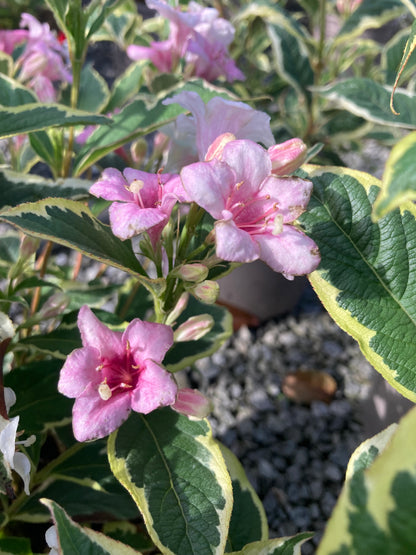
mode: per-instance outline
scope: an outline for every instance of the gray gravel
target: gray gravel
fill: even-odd
[[[358,419],[356,406],[368,393],[373,370],[362,355],[356,342],[338,328],[308,290],[301,303],[297,314],[269,322],[254,331],[243,326],[215,355],[197,362],[189,374],[191,385],[200,389],[213,400],[214,408],[210,420],[216,437],[228,446],[239,458],[265,507],[272,537],[285,536],[308,530],[316,532],[314,539],[302,547],[302,554],[308,555],[314,552],[342,487],[345,471],[350,455],[363,439],[363,429]],[[282,380],[287,373],[297,370],[324,370],[336,379],[338,387],[334,400],[328,405],[314,400],[310,406],[296,404],[284,397],[281,391]]]

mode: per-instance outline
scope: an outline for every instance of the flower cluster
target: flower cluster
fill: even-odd
[[[75,437],[80,441],[103,437],[119,427],[131,411],[147,413],[161,406],[170,406],[191,416],[204,417],[210,405],[201,393],[191,390],[179,390],[173,376],[160,364],[174,342],[195,341],[209,333],[214,323],[209,314],[192,316],[178,326],[176,320],[184,311],[189,294],[208,304],[216,301],[219,291],[218,282],[209,279],[209,269],[225,261],[243,263],[260,259],[289,279],[312,272],[319,264],[320,256],[315,243],[296,226],[296,220],[306,208],[311,195],[312,183],[289,175],[305,161],[306,147],[299,138],[275,145],[270,129],[268,117],[244,104],[214,97],[206,105],[195,92],[183,92],[166,102],[178,102],[192,113],[179,118],[171,132],[171,141],[167,162],[177,173],[150,173],[131,168],[120,171],[114,168],[105,169],[101,177],[90,189],[92,195],[111,201],[109,215],[112,232],[122,240],[132,239],[147,233],[153,253],[146,248],[145,255],[157,265],[166,249],[170,254],[169,264],[162,267],[163,275],[175,288],[178,283],[176,306],[167,311],[164,323],[150,323],[134,319],[123,332],[112,331],[99,321],[87,306],[81,308],[78,318],[83,347],[74,351],[67,359],[62,369],[58,387],[60,392],[76,399],[73,410],[73,426]],[[201,259],[186,258],[182,240],[187,226],[175,239],[175,232],[164,233],[176,203],[182,206],[176,217],[192,218],[192,214],[209,214],[213,223],[201,251]],[[190,137],[194,149],[184,146]]]
[[[47,23],[40,23],[36,18],[29,14],[23,12],[20,25],[22,29],[0,31],[0,50],[8,54],[12,54],[16,46],[22,44],[24,48],[15,63],[15,72],[16,78],[34,91],[41,102],[54,102],[58,95],[53,83],[60,82],[72,82],[72,76],[68,69],[68,54],[64,43],[60,42]]]
[[[228,55],[228,48],[234,37],[234,28],[228,21],[220,17],[216,8],[205,8],[193,1],[189,3],[187,11],[183,11],[179,8],[174,8],[161,0],[146,0],[146,4],[150,8],[158,11],[160,15],[170,21],[170,36],[166,41],[152,42],[149,47],[136,45],[128,46],[127,53],[132,60],[149,59],[157,69],[163,72],[169,72],[175,69],[181,59],[184,59],[187,65],[185,74],[192,75],[212,81],[223,75],[228,81],[241,80],[245,79],[244,75],[236,66],[234,62]]]

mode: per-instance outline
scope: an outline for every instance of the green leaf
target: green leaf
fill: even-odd
[[[112,116],[113,123],[109,126],[99,128],[93,132],[86,142],[84,146],[75,158],[74,175],[79,175],[95,162],[110,152],[131,141],[175,119],[178,114],[185,110],[178,105],[164,106],[160,103],[150,110],[143,100],[134,100],[118,113]]]
[[[307,212],[300,219],[307,232],[315,241],[320,249],[322,260],[318,270],[311,274],[310,280],[326,309],[339,326],[354,337],[368,360],[392,386],[409,399],[416,400],[416,306],[414,301],[416,292],[416,260],[413,253],[416,249],[416,208],[411,202],[404,205],[402,211],[394,210],[377,223],[371,221],[372,207],[381,182],[366,173],[334,167],[308,169],[308,176],[314,183],[314,193]]]
[[[36,103],[38,100],[35,94],[29,89],[25,87],[19,82],[12,78],[5,75],[0,74],[0,106],[17,107],[26,104]]]
[[[127,69],[114,83],[109,101],[105,109],[106,113],[112,112],[117,108],[121,108],[139,92],[141,86],[143,69],[145,65],[145,62],[141,61],[129,65]]]
[[[63,197],[71,199],[83,199],[88,198],[88,190],[92,183],[88,180],[74,179],[73,178],[52,180],[31,174],[20,174],[4,169],[0,171],[0,209],[7,207],[14,207],[27,202],[32,202],[51,197]]]
[[[397,428],[397,424],[393,423],[386,429],[372,437],[367,439],[356,448],[349,461],[346,473],[346,480],[350,480],[355,473],[366,469],[370,467],[378,455],[383,451],[389,443]]]
[[[310,100],[310,93],[307,89],[314,83],[314,76],[305,42],[289,25],[267,24],[267,32],[271,42],[273,57],[277,71],[283,79],[296,89],[297,92],[305,96]]]
[[[17,537],[0,537],[0,553],[3,555],[33,555],[29,538]]]
[[[110,95],[108,87],[104,79],[100,75],[90,64],[83,66],[81,73],[80,88],[77,109],[97,114],[101,112],[108,102]],[[70,103],[70,92],[68,88],[68,92],[65,96],[65,103],[69,105]]]
[[[385,75],[385,82],[389,85],[393,85],[395,81],[398,69],[401,63],[408,38],[409,38],[409,29],[406,28],[394,35],[391,40],[384,45],[381,54],[381,66]],[[414,67],[416,63],[416,53],[414,53],[409,56],[405,70],[403,67],[402,80],[407,81],[407,79],[411,77],[414,72]]]
[[[300,555],[301,545],[310,539],[313,535],[312,533],[304,532],[291,537],[285,537],[272,539],[263,541],[253,542],[247,545],[241,550],[237,552],[233,552],[229,555]]]
[[[327,98],[332,101],[338,106],[354,114],[372,122],[396,127],[412,129],[416,129],[416,94],[401,89],[396,92],[395,97],[395,104],[398,114],[393,114],[390,109],[390,100],[392,88],[386,86],[384,87],[367,78],[350,78],[325,87],[316,89],[320,95]]]
[[[4,108],[0,108],[0,138],[4,138],[16,135],[58,126],[69,126],[91,124],[107,124],[110,120],[104,116],[92,114],[79,110],[75,110],[59,104],[53,104],[41,105],[37,103],[32,103],[16,107]]]
[[[373,0],[364,0],[351,14],[342,27],[337,36],[336,41],[341,41],[350,40],[361,35],[365,30],[373,28],[378,28],[403,13],[404,9],[401,0],[377,0],[377,3]]]
[[[416,537],[414,533],[416,525],[416,443],[408,440],[414,436],[416,424],[416,409],[412,409],[402,420],[383,452],[379,454],[371,466],[365,470],[357,470],[346,483],[328,524],[322,541],[318,549],[318,555],[368,555],[372,553],[379,555],[406,554],[416,553]]]
[[[99,261],[116,267],[132,274],[145,274],[132,249],[130,242],[123,242],[113,235],[109,226],[105,225],[92,215],[89,209],[78,202],[64,199],[46,199],[35,203],[28,203],[0,212],[0,218],[12,224],[30,235],[55,242],[77,250],[90,257]],[[148,282],[148,278],[142,277],[140,278]]]
[[[416,131],[401,139],[392,150],[386,163],[385,169],[382,181],[381,190],[374,207],[374,218],[379,219],[392,210],[409,201],[416,200]]]
[[[147,415],[132,413],[129,418],[109,439],[108,449],[110,463],[113,473],[127,489],[142,513],[150,536],[162,553],[175,553],[183,555],[200,555],[223,554],[225,545],[232,506],[232,489],[231,482],[218,446],[212,437],[210,426],[206,420],[193,421],[169,408],[157,410]]]
[[[226,308],[215,304],[211,305],[204,304],[198,301],[194,298],[190,297],[187,307],[178,319],[178,325],[186,321],[189,317],[201,314],[207,314],[211,315],[214,321],[214,325],[210,331],[200,339],[196,341],[187,341],[176,343],[168,352],[165,358],[164,363],[167,369],[172,372],[176,372],[189,366],[199,359],[210,355],[217,351],[227,338],[231,336],[232,332],[232,317]]]
[[[228,448],[221,444],[219,445],[232,481],[233,495],[233,507],[227,541],[227,547],[226,552],[235,551],[241,549],[247,544],[256,541],[263,541],[268,540],[268,527],[266,514],[262,504],[253,487],[250,483],[242,466],[236,457]]]
[[[25,430],[25,437],[33,434],[37,435],[58,424],[63,425],[70,418],[73,401],[62,396],[57,389],[59,371],[62,366],[62,361],[54,359],[34,362],[25,366],[18,367],[5,376],[5,385],[12,388],[16,392],[17,398],[16,404],[10,410],[10,416],[20,415],[19,428]]]
[[[409,37],[407,41],[399,67],[397,71],[397,75],[393,87],[390,104],[391,109],[394,114],[398,115],[398,113],[394,107],[394,97],[397,86],[400,78],[405,68],[408,63],[410,58],[416,47],[416,19],[413,23]]]
[[[140,555],[140,553],[128,546],[123,544],[89,528],[84,528],[72,521],[63,509],[58,504],[51,500],[47,499],[42,499],[42,503],[48,508],[50,512],[57,530],[60,548],[63,554],[74,555]]]

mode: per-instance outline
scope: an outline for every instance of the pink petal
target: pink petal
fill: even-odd
[[[123,344],[129,343],[135,362],[138,365],[148,358],[158,363],[162,361],[167,351],[173,345],[173,331],[171,327],[161,324],[143,321],[134,318],[129,324],[123,334]]]
[[[100,180],[93,184],[90,190],[91,195],[112,201],[123,201],[130,202],[134,200],[134,195],[126,189],[127,183],[121,172],[113,168],[106,168],[104,171]]]
[[[217,256],[222,259],[233,262],[251,262],[259,258],[260,251],[258,245],[252,238],[250,234],[238,228],[232,220],[228,221],[219,221],[215,223],[216,249]]]
[[[100,365],[101,361],[98,349],[88,346],[73,351],[67,358],[61,370],[58,385],[58,391],[64,395],[71,398],[75,398],[82,394],[86,387],[91,383],[99,383],[100,377],[96,369]]]
[[[145,368],[140,374],[137,386],[132,395],[132,399],[131,406],[134,411],[146,414],[162,406],[172,405],[175,401],[177,390],[177,386],[171,374],[152,361],[148,360]]]
[[[143,232],[167,219],[166,214],[157,208],[140,208],[136,203],[116,203],[111,204],[109,210],[110,222],[113,233],[122,240],[128,239]]]
[[[297,219],[305,210],[309,202],[313,186],[311,182],[298,178],[279,178],[271,176],[263,182],[261,189],[261,194],[269,194],[271,198],[278,203],[278,213],[282,215],[284,223],[290,223]]]
[[[292,226],[284,225],[283,230],[279,235],[275,236],[270,233],[266,233],[262,235],[256,235],[254,238],[258,243],[260,247],[260,259],[267,263],[274,271],[282,273],[289,279],[294,276],[308,274],[316,269],[320,261],[320,257],[318,249],[314,241],[299,230]]]
[[[222,154],[222,160],[228,164],[235,172],[235,184],[242,183],[237,192],[233,192],[233,200],[236,201],[240,200],[245,201],[258,193],[261,183],[270,175],[271,169],[271,162],[267,152],[260,145],[248,140],[238,140],[229,142],[225,145]]]
[[[108,435],[119,427],[127,418],[130,412],[130,392],[116,394],[105,402],[99,395],[96,386],[90,385],[81,397],[77,398],[74,404],[73,411],[73,430],[75,438],[79,441],[87,441],[101,438]]]
[[[184,167],[181,172],[181,177],[184,188],[191,199],[208,212],[216,219],[221,219],[223,210],[225,209],[227,200],[236,182],[235,177],[230,167],[215,159],[209,162],[200,162]]]
[[[116,355],[123,356],[124,348],[121,339],[123,333],[112,331],[101,322],[93,313],[87,305],[81,307],[78,316],[78,326],[80,330],[82,341],[84,347],[94,347],[99,351],[101,358],[106,358],[113,359]]]

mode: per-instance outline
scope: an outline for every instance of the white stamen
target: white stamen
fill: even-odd
[[[101,383],[98,389],[98,392],[102,400],[106,401],[107,400],[111,398],[112,394],[110,387],[104,382],[102,383]]]
[[[133,180],[129,187],[130,192],[134,194],[139,194],[144,185],[144,182],[141,180],[136,179],[134,180]]]
[[[283,230],[283,217],[280,213],[275,216],[272,234],[275,236],[279,235]]]

